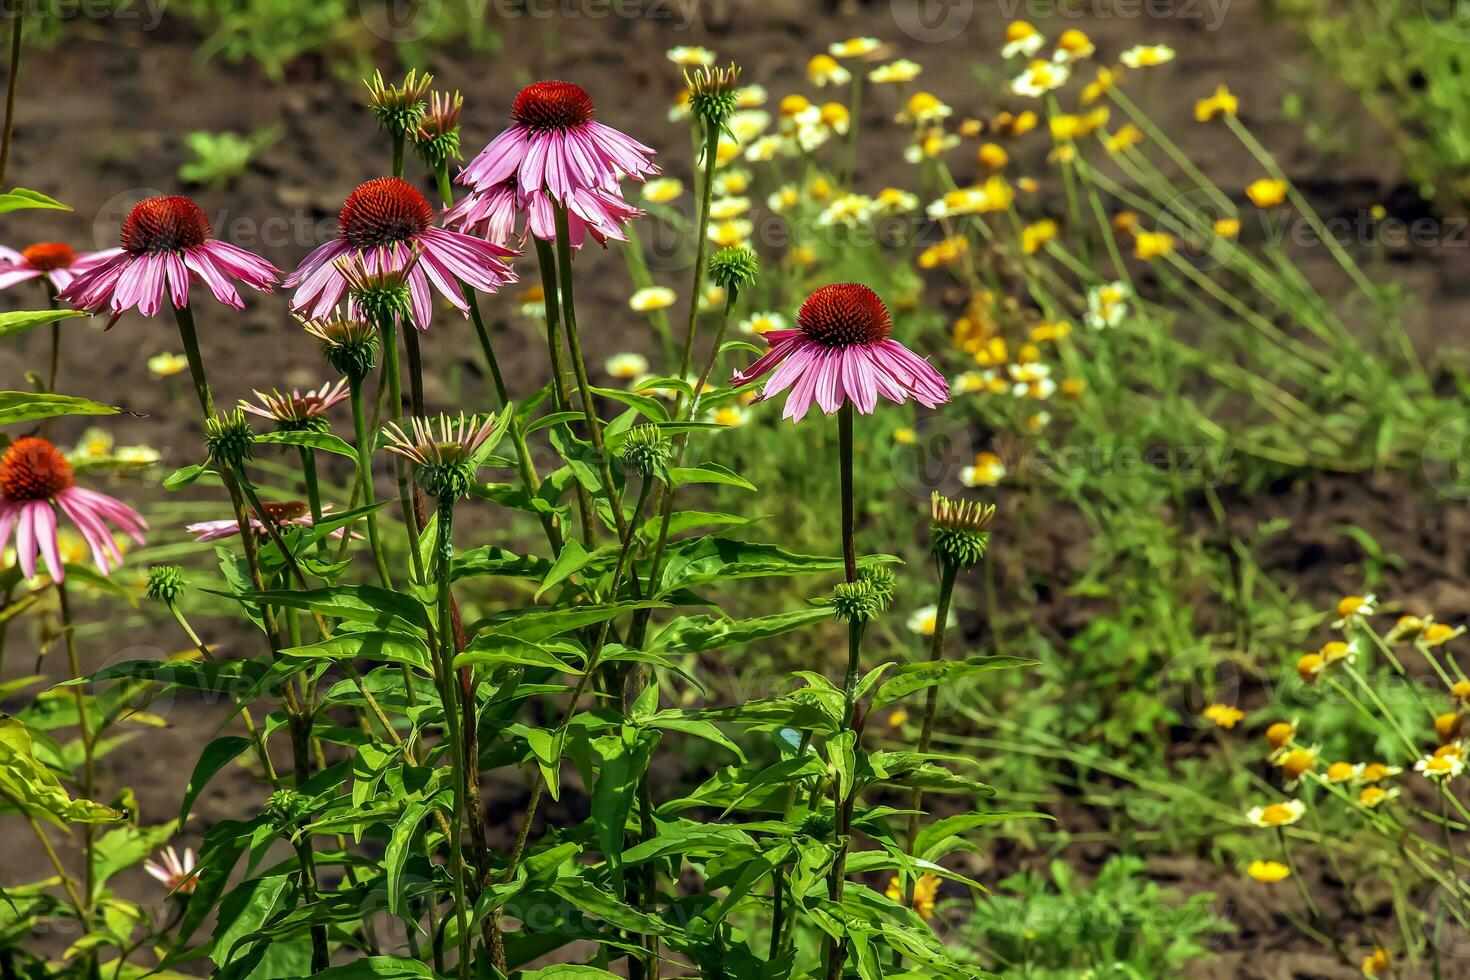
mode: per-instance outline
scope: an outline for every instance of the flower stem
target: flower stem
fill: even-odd
[[[95,737],[87,711],[87,699],[81,684],[73,687],[78,715],[78,727],[83,756],[83,768],[80,789],[83,797],[91,800],[95,790]],[[64,644],[72,677],[78,679],[82,677],[67,587],[59,580],[56,585]],[[82,828],[84,855],[84,911],[89,917],[94,899],[95,878],[95,845],[94,824],[86,823]]]
[[[856,582],[858,576],[855,548],[855,518],[853,474],[853,411],[851,402],[847,401],[839,408],[839,461],[841,485],[842,540],[845,574],[847,583]],[[834,827],[834,842],[837,852],[829,877],[829,899],[840,903],[845,883],[845,871],[856,792],[855,782],[843,798],[837,798],[834,783],[834,803],[838,812]],[[863,621],[855,617],[849,623],[848,660],[844,681],[844,707],[843,728],[854,732],[855,741],[856,692],[860,663],[860,650],[864,627]],[[840,980],[847,955],[847,943],[829,938],[827,942],[827,980]]]
[[[375,494],[372,488],[371,456],[372,450],[367,428],[363,395],[363,378],[349,377],[351,404],[357,453],[357,473],[360,493],[363,504],[368,507],[375,502]],[[384,588],[392,589],[392,582],[381,540],[376,511],[370,511],[366,517],[370,547],[373,554],[380,581]],[[344,554],[350,544],[351,532],[350,525],[344,531],[341,550]]]
[[[452,874],[460,943],[459,977],[463,980],[469,976],[472,952],[472,936],[469,928],[463,853],[463,818],[470,774],[464,754],[464,746],[460,729],[461,717],[457,700],[456,679],[453,664],[456,653],[451,609],[452,599],[450,584],[453,557],[452,534],[454,499],[446,494],[439,499],[437,534],[436,603],[440,652],[439,683],[445,716],[446,736],[451,745],[454,770],[451,851]],[[472,712],[466,704],[466,717]]]
[[[387,392],[387,420],[397,420],[402,417],[402,397],[400,369],[397,345],[397,325],[391,316],[381,318],[378,326],[381,336],[383,385]],[[394,466],[399,492],[400,507],[409,542],[411,573],[415,582],[422,583],[426,581],[420,553],[418,526],[413,503],[414,490],[406,461],[395,455]]]
[[[568,343],[569,352],[590,437],[604,487],[620,537],[629,537],[621,505],[621,496],[613,480],[610,461],[604,446],[601,422],[597,414],[580,342],[575,313],[571,250],[566,207],[558,204],[555,209],[557,234],[558,270],[561,287],[562,318]]]
[[[934,632],[931,643],[930,662],[937,663],[943,659],[947,620],[958,569],[954,562],[944,560],[942,564],[941,579]],[[928,752],[931,748],[938,705],[939,684],[929,686],[926,698],[925,709],[917,752],[921,755]],[[917,857],[915,849],[920,827],[920,808],[922,800],[922,789],[915,788],[911,794],[909,808],[911,812],[908,825],[907,849],[910,856]],[[912,891],[909,898],[912,904]]]
[[[13,131],[14,106],[17,92],[20,63],[23,20],[26,4],[17,2],[11,5],[12,13],[11,19],[12,23],[9,66],[3,132],[0,136],[0,190],[3,190],[8,168]]]
[[[680,379],[688,375],[692,361],[694,337],[697,323],[699,303],[705,274],[708,250],[708,228],[712,203],[713,184],[720,133],[718,127],[707,125],[702,159],[704,170],[700,191],[700,209],[697,226],[695,246],[695,266],[679,374]]]
[[[206,421],[214,416],[215,412],[213,399],[205,373],[191,309],[187,306],[175,306],[175,314],[181,340],[204,418]]]
[[[567,411],[569,403],[566,387],[560,340],[560,306],[558,299],[557,262],[553,244],[539,238],[535,238],[545,309],[548,351],[552,377],[553,408],[558,412]],[[576,481],[576,491],[584,543],[592,545],[595,533],[592,517],[593,512],[589,494],[580,481]]]

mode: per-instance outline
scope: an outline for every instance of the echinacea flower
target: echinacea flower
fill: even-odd
[[[96,253],[93,262],[59,293],[62,300],[90,313],[110,309],[109,328],[126,311],[136,307],[141,315],[152,318],[164,307],[165,295],[175,308],[188,308],[190,283],[201,281],[217,300],[237,310],[245,306],[232,281],[237,281],[259,291],[272,292],[281,274],[273,265],[247,251],[214,238],[210,222],[200,207],[187,197],[172,195],[146,198],[133,207],[120,227],[120,247]]]
[[[173,846],[169,845],[159,852],[157,862],[150,860],[144,862],[144,871],[163,884],[170,892],[185,895],[193,893],[198,882],[195,870],[196,864],[194,852],[189,848],[185,848],[181,859]]]
[[[56,292],[64,290],[76,276],[96,264],[101,253],[78,253],[69,244],[58,242],[36,242],[19,251],[0,245],[0,289],[6,289],[21,283],[46,278]]]
[[[1288,866],[1280,862],[1272,860],[1252,860],[1247,868],[1247,874],[1256,881],[1269,884],[1276,883],[1290,877],[1291,871]]]
[[[315,525],[307,503],[300,501],[262,502],[266,518],[279,529],[297,527],[306,529]],[[195,540],[201,544],[237,535],[240,530],[239,524],[235,518],[195,522],[185,526],[185,531],[195,536]],[[269,530],[258,513],[251,513],[247,521],[253,534],[264,536],[269,535]],[[339,539],[344,535],[344,528],[337,528],[330,532],[331,537]],[[324,517],[332,508],[330,504],[323,504],[322,509]]]
[[[472,194],[452,211],[453,223],[474,225],[475,204],[468,203],[486,194],[503,193],[510,182],[532,235],[547,241],[556,237],[555,207],[566,208],[571,245],[580,245],[588,233],[598,240],[626,240],[620,225],[642,213],[623,201],[618,182],[625,178],[640,180],[660,172],[652,162],[653,150],[619,131],[594,120],[595,107],[587,91],[571,82],[551,80],[534,82],[518,94],[511,108],[512,125],[488,144],[460,173],[456,181],[470,188]]]
[[[36,558],[39,553],[52,580],[63,582],[65,571],[58,544],[57,508],[69,518],[84,538],[99,570],[105,575],[122,562],[122,555],[107,524],[111,522],[141,545],[147,524],[139,513],[114,498],[76,485],[72,464],[47,440],[37,437],[23,437],[14,441],[0,457],[0,550],[6,546],[14,530],[17,562],[27,579],[36,575]]]
[[[319,389],[303,392],[293,388],[289,394],[273,389],[269,392],[253,391],[259,405],[242,399],[238,406],[244,411],[276,422],[282,430],[298,430],[315,428],[323,424],[326,411],[349,398],[350,390],[348,380],[344,378],[334,383],[323,384]]]
[[[743,386],[773,371],[759,398],[763,401],[791,388],[782,417],[800,421],[815,403],[826,414],[834,413],[850,400],[862,414],[872,414],[879,395],[900,404],[912,398],[931,409],[949,400],[948,384],[933,366],[890,337],[892,324],[886,307],[872,290],[859,284],[841,283],[822,287],[810,295],[797,313],[795,330],[772,330],[762,335],[770,345],[768,352],[744,370],[735,372],[731,383]]]
[[[1247,820],[1256,826],[1266,828],[1284,827],[1300,820],[1305,813],[1305,805],[1299,800],[1291,799],[1283,802],[1254,807],[1246,813]]]
[[[458,283],[492,294],[517,277],[507,263],[517,252],[468,234],[433,227],[434,209],[422,193],[400,177],[383,177],[364,182],[349,194],[339,214],[338,236],[313,250],[283,284],[296,289],[291,308],[312,318],[327,317],[348,291],[348,282],[336,261],[355,257],[369,273],[407,270],[414,326],[425,330],[432,314],[431,286],[466,316],[470,310]]]
[[[500,420],[494,415],[481,418],[460,413],[456,418],[441,414],[434,418],[413,418],[408,420],[408,430],[391,421],[384,428],[388,452],[407,460],[418,468],[418,480],[424,489],[445,503],[446,499],[465,496],[479,462],[479,454],[495,430]]]

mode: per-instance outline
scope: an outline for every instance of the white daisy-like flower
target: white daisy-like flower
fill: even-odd
[[[907,619],[907,626],[910,631],[925,637],[933,636],[937,628],[938,622],[938,610],[936,605],[928,605],[917,610]],[[953,626],[956,621],[952,609],[947,619],[947,626]]]
[[[666,51],[666,58],[677,65],[691,67],[709,66],[713,64],[717,57],[715,52],[707,48],[696,46],[677,46]]]
[[[868,76],[869,80],[877,84],[902,84],[916,80],[922,72],[922,66],[908,59],[900,59],[893,62],[879,66],[870,71]]]
[[[629,301],[630,308],[638,312],[646,313],[668,308],[676,302],[676,293],[670,288],[659,286],[652,286],[640,289],[633,294]]]
[[[708,415],[708,421],[727,427],[735,428],[745,425],[750,419],[750,412],[746,409],[737,405],[732,404],[720,407]]]
[[[982,452],[976,456],[972,465],[962,468],[959,475],[961,483],[968,487],[992,487],[998,485],[1005,477],[1008,471],[1003,461],[994,452]]]
[[[738,328],[742,333],[754,335],[763,334],[773,330],[783,330],[788,329],[788,321],[781,313],[772,311],[752,313],[750,317],[739,322]]]
[[[643,184],[641,192],[643,198],[648,201],[659,204],[666,204],[675,200],[682,194],[684,186],[680,180],[670,177],[661,177],[649,181]]]
[[[748,144],[761,135],[769,126],[771,122],[771,115],[763,110],[753,109],[732,113],[727,122],[727,126],[738,142],[743,145]]]
[[[1070,76],[1070,69],[1067,64],[1038,60],[1033,62],[1011,82],[1011,89],[1014,94],[1026,97],[1037,98],[1066,84]]]
[[[770,162],[778,156],[790,156],[795,154],[795,147],[790,141],[776,135],[766,135],[751,142],[744,152],[744,159],[750,162]]]
[[[1045,42],[1045,37],[1030,23],[1023,21],[1012,21],[1007,28],[1002,54],[1004,58],[1021,57],[1032,58]]]
[[[1174,50],[1166,45],[1138,45],[1122,53],[1119,58],[1127,67],[1136,69],[1161,65],[1173,60],[1176,54]]]
[[[1083,320],[1091,329],[1101,329],[1115,327],[1128,315],[1128,301],[1131,296],[1131,291],[1125,283],[1119,281],[1094,287],[1088,292],[1088,308]]]
[[[1337,611],[1339,618],[1332,623],[1333,628],[1340,629],[1359,623],[1375,614],[1377,610],[1377,598],[1375,594],[1370,593],[1362,596],[1344,596],[1337,605]]]
[[[649,371],[649,363],[646,357],[640,354],[632,352],[625,352],[613,355],[606,360],[604,366],[606,373],[612,377],[623,380],[633,380],[647,375]]]
[[[871,37],[855,37],[844,41],[834,43],[829,46],[828,52],[832,57],[849,59],[866,57],[879,50],[881,43],[878,39]]]
[[[736,108],[742,110],[757,108],[765,104],[768,100],[767,90],[759,84],[753,84],[736,89]]]
[[[855,227],[867,221],[871,215],[874,205],[873,199],[865,195],[851,194],[844,194],[831,202],[818,217],[818,225],[829,227],[840,225],[850,227]]]
[[[1282,802],[1256,806],[1247,811],[1246,818],[1256,826],[1266,828],[1284,827],[1298,822],[1305,813],[1305,806],[1301,801],[1293,799]]]
[[[715,221],[726,221],[735,219],[749,212],[752,206],[749,198],[741,196],[722,197],[712,202],[710,208],[710,218]]]
[[[1414,770],[1435,781],[1442,781],[1458,776],[1463,772],[1465,763],[1463,759],[1459,754],[1446,753],[1430,755],[1415,761]]]

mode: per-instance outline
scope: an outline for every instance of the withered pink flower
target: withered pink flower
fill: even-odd
[[[294,527],[313,527],[314,523],[308,504],[300,501],[263,502],[266,514],[277,527],[283,529]],[[197,522],[186,525],[185,531],[195,536],[197,542],[204,543],[238,535],[240,530],[239,523],[233,518]],[[254,534],[264,536],[270,533],[258,514],[249,515],[249,524]],[[337,528],[328,535],[339,540],[345,529]],[[324,518],[332,509],[331,504],[323,504],[322,509]]]
[[[185,895],[192,894],[197,886],[196,861],[192,849],[186,848],[181,859],[171,844],[158,853],[159,861],[145,861],[144,869],[149,875],[165,885],[170,892]]]
[[[162,309],[167,298],[175,309],[189,306],[189,285],[201,281],[218,301],[237,310],[245,305],[233,282],[239,282],[266,293],[273,290],[281,273],[273,265],[245,250],[214,238],[210,222],[198,205],[185,196],[172,195],[144,199],[134,206],[122,223],[119,248],[96,253],[95,262],[78,274],[60,294],[60,299],[90,313],[110,308],[109,328],[127,310],[136,307],[142,315],[152,317]]]
[[[301,392],[298,388],[285,393],[275,389],[266,392],[255,390],[256,403],[241,399],[238,406],[245,412],[274,421],[281,429],[294,430],[314,428],[324,424],[324,414],[336,405],[348,399],[350,395],[350,384],[345,378],[333,383],[325,383],[318,389]]]

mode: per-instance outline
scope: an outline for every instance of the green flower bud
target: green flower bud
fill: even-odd
[[[184,570],[179,565],[153,565],[149,570],[146,591],[148,598],[172,605],[189,586]]]
[[[621,459],[645,478],[663,473],[667,463],[672,454],[672,446],[657,425],[643,424],[630,429],[620,453]]]
[[[728,68],[703,66],[685,74],[685,81],[690,94],[690,109],[693,116],[701,120],[712,131],[723,131],[736,106],[738,98],[737,92],[741,69],[732,63]]]
[[[205,422],[206,443],[210,458],[223,467],[236,468],[253,457],[252,447],[254,438],[253,432],[245,415],[240,409],[231,412],[219,414]]]
[[[732,296],[755,280],[759,271],[759,261],[754,251],[744,246],[722,248],[709,259],[709,277],[714,283],[730,292]]]
[[[825,840],[831,837],[835,824],[833,814],[826,812],[811,812],[803,819],[798,830],[799,834],[819,840]]]
[[[418,75],[416,70],[410,70],[401,84],[396,86],[386,83],[380,71],[375,71],[372,78],[364,80],[369,92],[368,106],[382,128],[395,137],[401,137],[416,129],[424,110],[424,99],[434,78],[428,74]]]
[[[333,368],[353,382],[359,382],[370,373],[376,365],[379,340],[377,328],[369,321],[344,317],[325,319],[308,319],[297,316],[298,320],[306,331],[321,342],[324,357]]]
[[[429,107],[420,120],[415,133],[415,149],[427,168],[436,173],[449,162],[460,158],[460,116],[464,98],[456,91],[453,96],[438,92],[431,94]]]
[[[979,563],[984,558],[989,538],[988,528],[997,508],[992,504],[983,505],[970,501],[960,501],[946,498],[935,492],[931,499],[931,551],[941,560],[960,569],[968,569]]]

